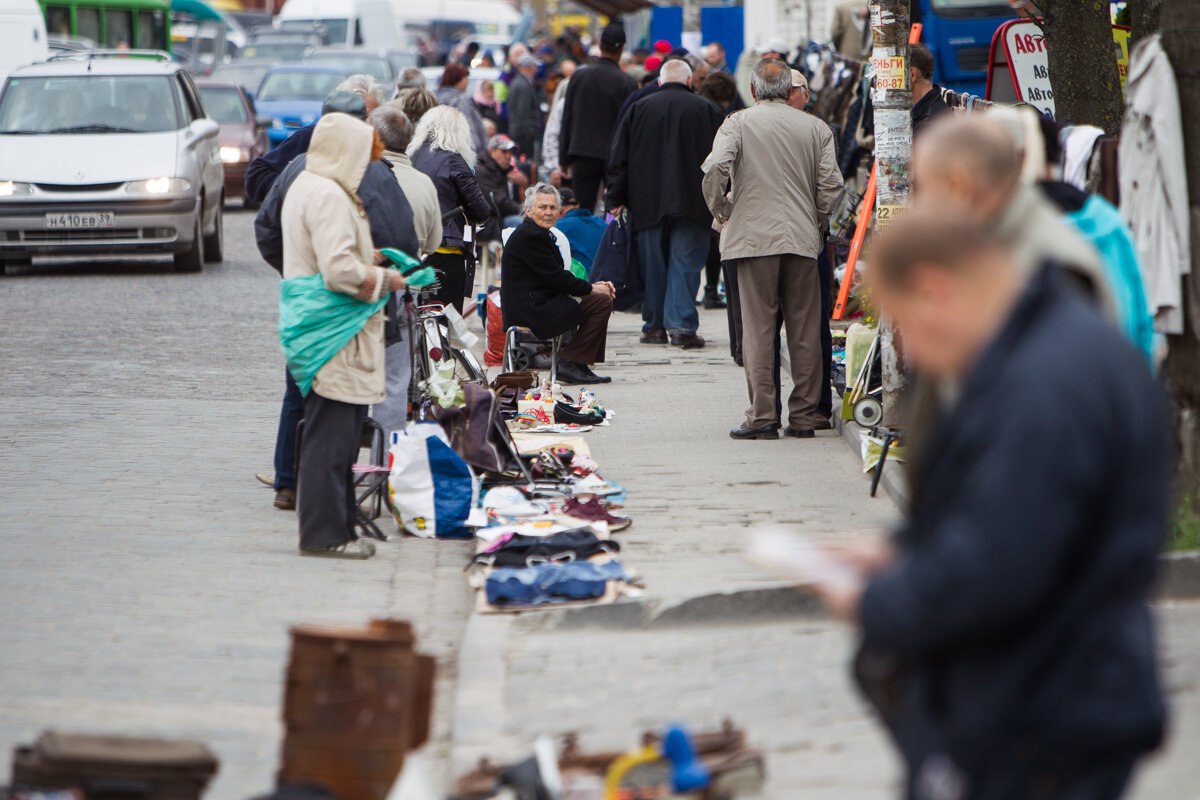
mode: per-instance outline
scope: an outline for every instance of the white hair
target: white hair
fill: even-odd
[[[371,74],[356,74],[347,77],[335,90],[353,93],[363,97],[364,103],[369,96],[374,96],[376,106],[382,105],[388,98],[384,89]]]
[[[561,206],[561,196],[556,187],[548,183],[541,182],[536,184],[526,192],[523,208],[523,212],[527,214],[533,209],[538,195],[554,195],[557,205]]]
[[[671,60],[664,63],[661,68],[659,81],[660,85],[671,83],[687,84],[692,77],[693,71],[689,64],[683,60]]]
[[[474,169],[477,159],[473,137],[466,117],[457,109],[450,106],[438,106],[431,109],[421,117],[406,152],[412,157],[422,146],[429,145],[432,149],[456,152],[464,159],[470,168]]]

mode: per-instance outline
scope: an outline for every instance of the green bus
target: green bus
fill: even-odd
[[[53,38],[84,38],[96,43],[100,48],[171,51],[169,0],[39,0],[45,16],[47,35]]]

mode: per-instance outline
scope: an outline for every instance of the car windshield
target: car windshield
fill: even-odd
[[[183,127],[182,117],[171,78],[166,76],[126,76],[83,75],[77,76],[11,77],[0,101],[0,134],[152,133],[177,130]]]
[[[308,62],[334,66],[344,69],[349,74],[368,74],[380,81],[391,82],[390,65],[384,57],[362,56],[340,53],[326,53],[316,52],[309,57]]]
[[[246,45],[240,52],[239,59],[246,61],[268,61],[272,62],[287,61],[301,61],[310,49],[310,45],[302,42],[265,42]]]
[[[199,90],[205,110],[210,118],[221,124],[237,124],[249,122],[249,115],[241,94],[238,90],[232,88],[216,87],[201,87]]]
[[[306,72],[274,72],[267,75],[256,97],[257,102],[311,100],[320,102],[341,83],[345,76],[338,74],[304,71]]]

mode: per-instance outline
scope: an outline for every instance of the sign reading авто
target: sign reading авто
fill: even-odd
[[[1033,20],[1022,20],[1005,25],[1002,31],[1004,47],[1010,71],[1019,99],[1052,116],[1056,113],[1054,99],[1049,76],[1048,58],[1045,39],[1041,30]],[[1117,61],[1122,88],[1125,82],[1128,60],[1129,29],[1113,26],[1114,57]]]

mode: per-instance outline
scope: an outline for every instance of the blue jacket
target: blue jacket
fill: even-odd
[[[296,131],[277,147],[258,157],[248,165],[244,181],[247,198],[254,203],[264,202],[275,181],[284,170],[296,157],[307,152],[316,125],[309,125]]]
[[[570,244],[572,257],[580,262],[590,274],[592,263],[598,250],[607,226],[603,219],[593,214],[590,210],[578,208],[567,213],[556,223],[556,227],[566,236]]]
[[[1131,759],[1156,747],[1163,734],[1164,710],[1149,603],[1168,520],[1172,454],[1166,402],[1144,358],[1052,268],[1035,276],[1002,330],[978,359],[953,406],[935,423],[915,472],[911,512],[894,539],[899,555],[894,567],[871,580],[859,605],[864,646],[857,663],[860,684],[882,713],[913,774],[933,754],[946,755],[976,785],[969,798],[995,778],[1027,787],[1001,796],[1029,798],[1035,773],[1064,775],[1085,765]]]
[[[1154,338],[1153,322],[1149,310],[1136,249],[1129,229],[1117,208],[1102,197],[1094,195],[1088,198],[1081,209],[1066,214],[1066,218],[1100,253],[1108,276],[1121,325],[1128,338],[1151,359],[1153,358]]]

